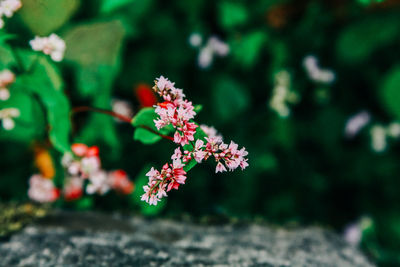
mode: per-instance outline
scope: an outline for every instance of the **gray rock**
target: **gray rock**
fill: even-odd
[[[161,219],[149,220],[137,217],[131,218],[121,218],[95,213],[73,213],[61,212],[47,218],[0,242],[0,266],[7,266],[343,266],[374,266],[356,249],[346,244],[341,238],[329,231],[316,227],[304,228],[293,230],[278,229],[257,225],[235,226],[230,225],[206,226]]]

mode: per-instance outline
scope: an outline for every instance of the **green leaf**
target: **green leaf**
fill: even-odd
[[[49,126],[49,137],[55,148],[62,152],[69,151],[70,147],[69,136],[71,127],[70,124],[69,113],[70,109],[69,102],[63,91],[63,82],[58,71],[54,65],[50,62],[48,58],[44,56],[40,56],[30,73],[22,75],[16,82],[20,88],[25,88],[37,95],[46,109],[47,119]]]
[[[172,132],[174,128],[168,126],[158,131],[154,124],[154,120],[158,118],[158,116],[155,112],[155,108],[142,108],[132,120],[132,125],[136,128],[134,134],[134,140],[138,140],[145,144],[153,144],[161,140],[163,138],[158,135],[150,131],[139,127],[141,126],[145,126],[150,128],[154,131],[158,132],[161,134],[166,135]]]
[[[6,45],[7,44],[4,44],[0,45],[0,69],[3,69],[8,68],[17,64],[16,60],[10,46]]]
[[[91,105],[98,108],[110,109],[110,101],[112,94],[113,85],[116,75],[119,73],[121,48],[125,34],[125,30],[123,25],[120,20],[111,20],[107,21],[90,23],[77,26],[68,31],[64,36],[67,47],[65,59],[73,64],[76,73],[76,77],[78,93],[82,98],[88,98],[92,100]],[[101,114],[92,114],[78,137],[79,140],[90,143],[96,142],[105,144],[110,152],[112,157],[116,157],[120,150],[119,142],[114,119]],[[102,128],[102,131],[97,130]]]
[[[74,201],[74,205],[76,209],[82,211],[89,210],[93,207],[94,203],[93,198],[88,196],[85,196],[78,200]]]
[[[374,51],[392,43],[399,41],[400,27],[400,18],[397,16],[386,16],[384,17],[370,18],[365,20],[359,21],[349,26],[342,31],[338,37],[338,40],[336,44],[336,54],[339,59],[347,63],[354,64],[358,64],[368,59]]]
[[[198,139],[205,141],[205,138],[209,136],[200,128],[202,127],[197,127],[196,129],[196,133],[194,135],[195,140],[199,140]],[[198,123],[197,125],[199,126]]]
[[[116,158],[120,151],[120,143],[116,129],[116,124],[115,119],[105,114],[91,113],[84,127],[77,138],[78,141],[89,144],[98,144],[102,150],[107,149],[111,158]],[[98,67],[98,79],[91,81],[87,80],[82,86],[92,86],[96,93],[91,105],[94,107],[110,110],[111,106],[110,99],[111,99],[112,87],[114,80],[114,70],[112,66],[103,65]],[[105,144],[105,148],[101,146]]]
[[[100,12],[103,13],[109,13],[121,8],[130,3],[135,2],[134,0],[102,0],[101,3]]]
[[[6,41],[16,39],[18,36],[15,34],[10,34],[6,32],[2,31],[0,31],[0,44],[3,46],[4,45]]]
[[[259,57],[262,48],[266,41],[267,41],[268,37],[265,32],[258,31],[244,35],[240,38],[235,39],[232,43],[231,48],[232,46],[232,53],[235,60],[244,67],[248,68],[254,65]]]
[[[144,144],[153,144],[161,140],[161,137],[147,130],[141,128],[137,128],[134,133],[134,140],[140,141]]]
[[[67,48],[65,55],[65,59],[86,67],[90,66],[107,65],[113,66],[119,64],[119,57],[125,32],[122,22],[118,20],[111,20],[111,21],[91,23],[77,26],[73,28],[63,35]]]
[[[111,95],[112,85],[116,75],[119,71],[120,65],[120,54],[123,40],[125,33],[122,23],[118,20],[114,20],[106,22],[99,22],[76,26],[69,31],[64,36],[67,47],[65,59],[73,63],[76,74],[77,85],[79,94],[84,98],[91,97],[95,97],[99,96],[99,92],[106,92],[107,95]],[[106,81],[107,86],[103,83]]]
[[[225,77],[220,79],[215,83],[213,93],[213,98],[214,106],[216,109],[215,111],[219,118],[224,121],[228,121],[234,119],[238,115],[246,110],[249,106],[250,98],[246,90],[246,88],[236,81],[228,77]]]
[[[187,163],[186,164],[183,168],[184,171],[187,172],[191,170],[192,168],[198,164],[196,160],[193,159],[191,160]]]
[[[9,108],[16,108],[20,111],[20,116],[14,119],[15,127],[11,130],[6,131],[0,125],[0,139],[4,139],[9,141],[14,140],[20,142],[29,143],[33,140],[42,136],[45,132],[45,120],[44,122],[45,115],[42,110],[39,103],[32,94],[27,94],[25,90],[21,90],[18,85],[13,85],[10,89],[10,98],[6,101],[0,101],[0,109]]]
[[[30,72],[34,66],[34,65],[38,64],[38,61],[41,56],[39,53],[36,53],[30,50],[20,49],[15,49],[15,58],[18,59],[18,64],[20,64],[20,68],[21,68],[26,72]]]
[[[228,2],[230,1],[225,1],[221,3],[220,2],[219,9],[219,16],[218,16],[220,24],[223,28],[228,29],[229,29],[245,24],[248,18],[248,14],[246,8],[242,5],[238,3]]]
[[[22,8],[18,13],[22,20],[30,29],[33,33],[38,35],[43,36],[47,35],[53,32],[59,28],[67,22],[75,12],[79,6],[79,0],[22,0]]]
[[[383,104],[387,111],[393,115],[398,119],[400,119],[400,82],[400,65],[391,70],[385,77],[380,92],[381,100]]]

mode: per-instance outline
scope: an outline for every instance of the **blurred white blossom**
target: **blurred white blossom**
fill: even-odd
[[[345,227],[343,235],[344,238],[350,245],[354,246],[358,246],[362,240],[362,236],[364,231],[371,227],[373,222],[372,222],[371,218],[365,216],[355,222],[349,224]]]
[[[276,73],[274,79],[275,84],[273,90],[271,99],[269,103],[270,108],[276,112],[282,117],[288,117],[290,114],[290,109],[288,105],[289,104],[297,103],[299,100],[298,94],[290,89],[291,85],[291,78],[289,72],[285,70],[283,70]]]
[[[189,38],[189,42],[192,47],[199,47],[202,43],[203,39],[202,41],[202,36],[198,33],[192,33]]]
[[[89,194],[99,193],[97,194],[103,195],[109,191],[110,187],[108,181],[108,176],[106,172],[102,170],[100,170],[90,176],[89,179],[90,182],[87,186],[85,191]]]
[[[374,151],[379,153],[385,151],[387,147],[387,139],[389,138],[394,139],[398,139],[400,136],[400,123],[398,122],[393,122],[391,123],[385,127],[381,125],[374,125],[371,129],[370,134],[371,132],[371,146]]]
[[[350,245],[354,246],[358,246],[360,242],[362,237],[362,233],[361,228],[358,222],[357,222],[355,223],[354,223],[347,225],[344,231],[344,238]]]
[[[202,124],[200,127],[208,137],[209,138],[213,138],[221,140],[223,140],[223,136],[219,134],[215,128],[211,126],[209,126]]]
[[[353,138],[370,122],[371,118],[370,114],[366,111],[362,111],[350,117],[347,121],[345,128],[345,136],[348,138]]]
[[[310,79],[314,81],[314,82],[328,84],[332,83],[335,79],[335,74],[333,71],[326,69],[321,69],[318,65],[318,60],[315,56],[309,55],[304,58],[303,63],[305,69]]]
[[[29,181],[29,185],[28,196],[33,200],[40,203],[45,203],[54,202],[59,196],[59,191],[54,185],[53,181],[38,174],[36,174],[31,177]]]
[[[376,152],[381,152],[385,151],[387,146],[386,135],[386,131],[384,127],[380,125],[376,125],[372,127],[370,131],[372,140],[371,141],[371,145],[372,149]]]
[[[228,45],[227,44],[216,37],[214,36],[213,36],[208,39],[208,41],[207,46],[211,47],[215,54],[222,57],[228,55],[228,54],[230,50]]]
[[[4,27],[4,23],[3,16],[7,17],[8,18],[12,17],[15,12],[22,7],[22,4],[20,0],[1,0],[0,3],[0,29]]]
[[[72,153],[67,151],[63,156],[61,163],[65,170],[67,177],[65,181],[65,185],[63,191],[64,198],[67,200],[72,200],[79,199],[85,192],[88,194],[98,194],[103,195],[112,189],[124,194],[130,194],[134,188],[134,184],[129,179],[128,175],[122,170],[116,170],[109,172],[104,171],[101,167],[101,163],[99,155],[99,150],[97,146],[88,147],[87,145],[80,143],[76,143],[71,146]]]
[[[2,100],[4,101],[9,99],[10,95],[9,88],[8,88],[10,84],[12,84],[15,80],[15,75],[10,70],[6,69],[0,72],[0,100]]]
[[[390,124],[389,125],[387,128],[387,135],[393,138],[399,138],[400,136],[400,123],[396,122],[394,122]]]
[[[20,116],[20,113],[19,109],[15,108],[6,108],[0,110],[0,121],[2,121],[2,125],[5,130],[12,130],[15,126],[14,118],[16,118]]]
[[[45,54],[50,56],[53,61],[59,62],[63,59],[66,47],[65,42],[60,37],[53,33],[48,37],[40,37],[36,36],[33,40],[29,41],[31,46],[34,51],[41,51]]]
[[[123,115],[126,117],[133,117],[133,112],[132,105],[127,101],[122,100],[118,99],[113,99],[112,102],[112,111],[118,114]],[[115,120],[119,121],[121,120],[117,119]]]
[[[189,38],[189,42],[192,47],[199,48],[198,63],[199,67],[204,69],[210,67],[215,57],[215,56],[224,57],[228,55],[230,51],[228,44],[222,41],[215,36],[211,36],[207,41],[205,45],[201,47],[202,43],[203,43],[203,39],[201,35],[197,33],[192,33]]]

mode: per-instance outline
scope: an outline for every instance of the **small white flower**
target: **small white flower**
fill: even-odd
[[[372,127],[370,131],[371,135],[371,145],[372,149],[376,152],[382,152],[386,149],[387,145],[387,139],[389,138],[396,139],[400,137],[400,123],[396,122],[392,122],[392,123],[385,127],[380,125],[376,125]]]
[[[221,41],[221,40],[214,36],[213,36],[209,38],[208,42],[208,46],[212,48],[212,49],[216,54],[220,56],[224,56],[228,55],[229,51],[230,51],[229,46],[225,43]]]
[[[345,136],[348,138],[352,138],[358,134],[370,121],[370,114],[366,111],[362,111],[353,116],[350,117],[347,122],[345,128]]]
[[[333,71],[326,69],[321,69],[318,65],[318,61],[316,57],[311,55],[304,57],[303,64],[310,79],[314,81],[314,82],[328,84],[332,83],[335,79],[335,74]]]
[[[11,130],[15,127],[15,123],[13,119],[9,118],[4,118],[2,121],[2,125],[5,130]]]
[[[106,193],[110,190],[110,187],[108,183],[108,177],[106,172],[101,170],[97,172],[96,172],[89,177],[90,182],[86,188],[86,192],[89,194],[100,193],[98,194],[103,195]]]
[[[74,160],[73,156],[71,152],[65,152],[61,160],[61,163],[63,167],[67,168]]]
[[[204,69],[209,67],[212,63],[213,59],[213,52],[211,48],[207,46],[205,47],[204,47],[200,50],[198,58],[198,63],[200,67]]]
[[[40,37],[36,36],[33,40],[29,41],[31,46],[34,51],[41,51],[45,54],[50,56],[53,61],[59,62],[63,59],[66,47],[65,42],[60,37],[53,33],[48,37]]]
[[[133,112],[131,104],[127,101],[117,99],[113,99],[112,102],[112,111],[118,114],[123,115],[126,117],[131,117],[133,116]],[[115,119],[119,121],[121,120],[117,119]]]
[[[6,69],[0,72],[0,87],[5,87],[9,85],[15,81],[15,75],[10,70]]]
[[[10,93],[8,89],[6,88],[0,88],[0,100],[3,100],[4,101],[9,99],[10,97]]]
[[[220,173],[225,172],[227,171],[227,170],[225,166],[220,162],[217,163],[219,164],[217,164],[215,173],[222,172]]]
[[[8,18],[12,17],[15,11],[17,11],[20,7],[21,9],[22,4],[20,0],[3,0],[1,1],[0,2],[0,29],[4,27],[4,21],[2,17],[4,16]]]
[[[344,239],[351,245],[353,246],[357,246],[361,243],[363,235],[363,232],[370,228],[372,226],[373,222],[370,217],[364,216],[355,222],[348,224],[345,228],[343,235]]]
[[[20,7],[21,9],[22,4],[20,0],[4,0],[0,2],[0,9],[2,14],[9,18],[12,17],[13,13],[19,9]]]
[[[202,44],[201,36],[198,34],[192,34],[189,39],[190,44],[194,47],[200,47],[198,58],[197,60],[199,67],[205,69],[211,66],[215,56],[223,57],[229,54],[230,49],[228,45],[224,42],[214,36],[210,37],[207,42],[204,46],[200,48],[201,42]]]
[[[202,43],[202,36],[198,33],[192,33],[189,38],[189,42],[192,47],[199,47]]]
[[[400,136],[400,123],[396,122],[394,122],[390,124],[387,129],[387,133],[390,137],[395,138],[399,138]]]
[[[20,116],[20,112],[19,109],[13,108],[7,108],[0,110],[0,120],[2,121],[2,125],[5,130],[11,130],[15,127],[15,123],[13,119]]]
[[[92,157],[86,157],[82,158],[80,167],[84,173],[90,174],[93,173],[97,172],[100,168],[100,159],[96,156]]]
[[[344,233],[344,238],[350,245],[354,246],[358,246],[361,240],[362,236],[362,231],[359,223],[357,222],[358,223],[353,223],[347,226],[346,227]]]
[[[10,70],[6,69],[0,72],[0,100],[2,100],[4,101],[9,99],[10,97],[10,93],[8,87],[9,85],[15,81],[15,75]]]
[[[43,38],[36,36],[34,39],[29,42],[30,45],[34,51],[42,51],[44,49],[45,43],[47,39],[46,37]]]
[[[201,125],[200,126],[200,127],[209,138],[218,138],[222,140],[223,139],[222,135],[218,134],[217,130],[214,127],[210,126],[208,126],[203,124]]]
[[[298,103],[299,97],[296,92],[290,90],[291,84],[291,80],[289,72],[285,70],[282,70],[275,74],[275,84],[272,95],[269,105],[271,109],[278,113],[279,116],[284,118],[290,116],[290,110],[288,104]]]
[[[371,145],[372,149],[376,152],[382,152],[386,149],[387,145],[386,136],[386,132],[384,127],[380,125],[376,125],[372,127],[370,133],[371,133],[372,141]]]
[[[44,203],[53,202],[59,197],[59,193],[52,180],[46,178],[38,174],[36,174],[31,177],[29,181],[29,185],[28,196],[33,200],[40,203]]]

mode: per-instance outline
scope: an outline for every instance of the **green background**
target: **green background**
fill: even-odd
[[[52,142],[51,152],[57,166],[56,181],[61,181],[63,172],[59,163],[62,151],[68,150],[70,142],[83,142],[89,145],[99,145],[104,169],[124,168],[135,182],[136,189],[131,196],[121,197],[111,193],[104,197],[87,197],[75,203],[56,202],[56,206],[75,209],[95,209],[136,211],[149,216],[189,214],[193,216],[210,216],[253,220],[259,218],[275,224],[323,225],[341,232],[346,225],[367,215],[373,222],[363,229],[362,248],[379,264],[390,266],[400,265],[400,140],[390,139],[385,152],[377,153],[371,149],[370,128],[376,124],[386,125],[400,119],[400,3],[396,1],[318,1],[298,0],[211,1],[197,0],[183,1],[129,0],[22,0],[24,7],[10,19],[6,19],[6,27],[1,31],[0,68],[10,68],[18,75],[17,81],[10,90],[12,96],[8,101],[0,102],[0,107],[19,107],[22,113],[13,131],[0,130],[0,201],[27,201],[28,178],[35,172],[33,144]],[[183,89],[188,99],[204,107],[196,118],[197,123],[215,126],[227,141],[234,140],[249,151],[249,169],[216,175],[214,162],[197,165],[188,175],[187,183],[155,208],[139,201],[142,185],[147,182],[144,173],[152,166],[159,168],[170,159],[175,145],[164,140],[149,146],[133,140],[134,128],[128,124],[120,124],[103,114],[81,113],[69,120],[70,107],[82,105],[110,109],[112,97],[130,101],[136,113],[141,108],[133,90],[140,82],[152,86],[154,78],[165,75]],[[268,106],[274,86],[274,74],[286,69],[291,75],[291,89],[300,96],[300,102],[290,105],[291,115],[283,119]],[[200,33],[205,43],[210,36],[217,36],[229,45],[230,53],[225,57],[215,57],[210,68],[202,69],[197,64],[199,49],[190,46],[189,38],[192,33]],[[67,48],[64,62],[56,64],[30,50],[28,43],[36,35],[44,36],[54,32],[66,40]],[[337,79],[331,84],[321,84],[310,80],[303,66],[304,57],[311,54],[318,58],[320,66],[334,71]],[[363,110],[368,110],[372,120],[355,138],[345,138],[344,131],[347,119]]]

